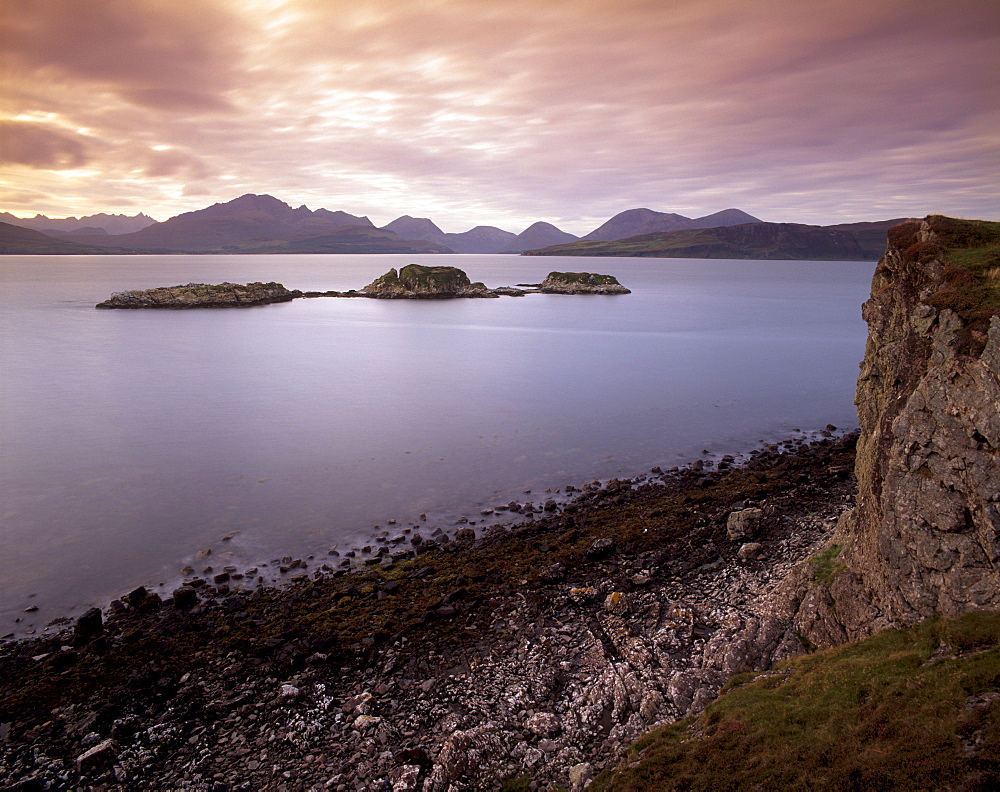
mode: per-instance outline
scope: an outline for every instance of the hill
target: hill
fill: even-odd
[[[531,225],[497,252],[504,253],[521,253],[527,250],[551,245],[567,243],[578,240],[576,236],[562,231],[550,223],[540,221]]]
[[[692,219],[675,213],[663,213],[645,208],[639,208],[625,211],[616,215],[588,234],[582,237],[583,240],[611,241],[643,234],[680,230],[715,227],[760,222],[758,218],[737,209],[729,209],[699,218]]]
[[[827,227],[785,223],[752,223],[730,226],[651,233],[613,241],[583,241],[526,251],[524,255],[709,258],[742,259],[828,260],[866,260],[878,258],[877,243],[884,252],[886,230],[896,221],[885,221],[878,223],[869,223]],[[874,242],[880,237],[881,243]]]
[[[64,239],[52,237],[32,229],[0,221],[0,255],[81,255],[104,254],[120,254],[127,251],[92,245],[85,245]]]

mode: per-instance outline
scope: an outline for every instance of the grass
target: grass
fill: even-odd
[[[829,585],[835,576],[845,569],[844,565],[836,562],[836,560],[843,546],[836,544],[830,544],[819,553],[810,559],[810,563],[814,566],[816,580]]]
[[[939,309],[950,308],[960,315],[973,330],[985,331],[992,316],[1000,313],[1000,222],[955,219],[941,216],[930,216],[928,221],[937,238],[934,242],[916,243],[907,248],[907,255],[925,260],[936,256],[945,266],[943,285],[935,292],[923,301]]]
[[[887,631],[863,641],[801,657],[778,666],[785,674],[735,676],[725,693],[700,716],[668,725],[647,735],[633,746],[628,766],[602,773],[590,788],[594,792],[637,792],[657,790],[799,790],[993,788],[1000,778],[1000,696],[991,699],[1000,686],[1000,613],[979,611],[951,621],[931,620],[911,629]]]

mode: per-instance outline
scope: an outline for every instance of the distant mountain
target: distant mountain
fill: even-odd
[[[492,254],[500,251],[517,237],[514,233],[492,226],[478,226],[465,232],[459,233],[449,233],[444,235],[444,243],[457,253],[472,254]]]
[[[416,218],[405,214],[382,228],[393,232],[406,239],[427,241],[444,246],[457,253],[491,254],[499,252],[516,238],[516,234],[491,226],[478,226],[463,233],[445,233],[437,225],[427,218]]]
[[[762,221],[738,209],[729,209],[699,218],[693,219],[674,213],[662,213],[645,208],[626,210],[611,218],[592,232],[582,237],[583,240],[600,240],[611,241],[643,234],[680,230],[728,226]]]
[[[876,223],[851,224],[847,226],[815,226],[798,224],[761,222],[702,229],[689,229],[640,235],[619,240],[605,241],[587,240],[528,251],[524,255],[555,255],[754,259],[815,260],[877,260],[886,249],[886,229],[900,222],[893,220]],[[871,241],[879,234],[881,238],[880,249]],[[863,227],[854,231],[848,230],[854,225]]]
[[[0,254],[36,254],[69,255],[122,253],[123,251],[101,247],[84,245],[47,235],[39,231],[0,221]]]
[[[313,212],[303,205],[295,209],[272,196],[247,194],[226,203],[218,203],[204,209],[181,214],[133,233],[106,238],[98,238],[74,235],[73,241],[119,247],[130,247],[177,252],[223,252],[246,248],[251,242],[262,246],[269,241],[287,241],[329,233],[348,226],[374,227],[368,218],[323,209]]]
[[[156,222],[156,221],[142,213],[133,216],[101,213],[84,217],[52,218],[39,214],[32,218],[18,218],[8,212],[0,212],[0,221],[46,233],[50,232],[65,233],[81,233],[101,229],[96,233],[123,234],[140,230]]]
[[[550,223],[540,221],[531,225],[498,252],[503,253],[521,253],[527,250],[575,241],[579,238],[574,235],[562,231]]]
[[[389,230],[360,225],[354,225],[338,229],[328,234],[312,236],[288,241],[284,240],[271,240],[264,242],[247,242],[240,246],[237,252],[242,253],[349,253],[353,254],[376,253],[449,254],[453,252],[449,247],[428,241],[412,239],[405,239]]]
[[[430,241],[442,244],[445,234],[437,225],[427,218],[416,218],[405,215],[380,228],[390,231],[399,236],[406,239]]]

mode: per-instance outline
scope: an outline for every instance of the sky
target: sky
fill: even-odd
[[[617,213],[637,206],[694,217],[736,206],[764,220],[823,224],[939,214],[1000,220],[1000,2],[990,0],[306,0],[0,0],[0,209],[23,217],[145,212],[158,220],[250,193],[268,193],[288,203],[366,215],[379,226],[403,214],[428,217],[449,233],[488,223],[516,232],[541,219],[582,235]]]

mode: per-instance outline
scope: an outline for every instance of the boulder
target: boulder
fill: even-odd
[[[756,508],[749,508],[731,512],[727,519],[727,535],[730,541],[739,541],[752,537],[757,530],[763,517],[763,510]]]

